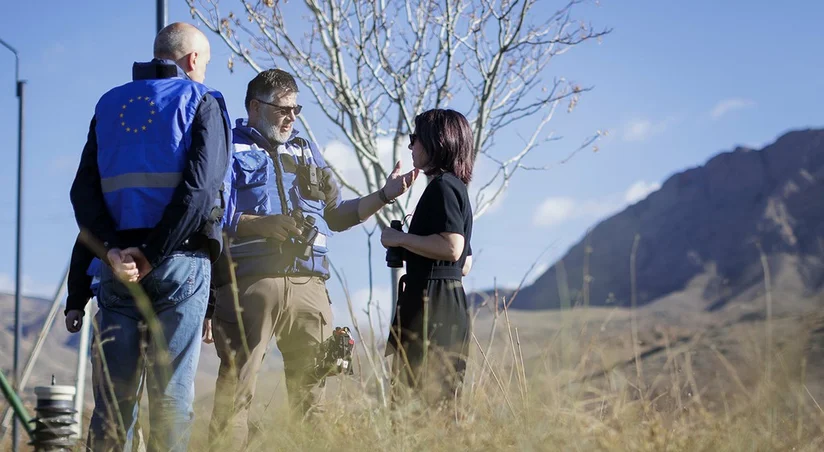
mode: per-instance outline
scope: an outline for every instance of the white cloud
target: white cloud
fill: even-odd
[[[639,180],[632,184],[625,193],[624,199],[627,204],[633,204],[647,197],[651,193],[661,188],[661,184],[657,182],[647,182],[643,180]]]
[[[392,292],[390,288],[385,286],[379,286],[377,287],[373,287],[372,294],[372,300],[371,309],[373,310],[380,306],[384,311],[386,306],[388,306],[391,301],[391,296]],[[365,287],[355,291],[352,295],[353,301],[353,307],[360,310],[362,312],[367,309],[367,304],[369,301],[369,287]]]
[[[642,141],[648,138],[652,130],[652,122],[648,120],[634,120],[627,125],[624,134],[624,141]]]
[[[573,219],[596,220],[617,212],[630,205],[644,198],[650,193],[660,188],[660,184],[656,182],[648,182],[641,180],[632,184],[629,188],[622,192],[612,194],[595,199],[579,200],[569,197],[550,197],[544,200],[538,207],[533,218],[533,225],[540,227],[549,227],[558,225]]]
[[[658,121],[654,121],[647,119],[642,119],[638,118],[631,121],[624,126],[622,136],[625,142],[641,142],[646,140],[665,131],[675,122],[675,118],[669,118]]]
[[[360,172],[357,165],[356,157],[351,148],[339,141],[335,140],[329,142],[323,150],[323,156],[327,163],[332,165],[346,177],[352,180],[356,170]]]
[[[598,199],[578,201],[570,197],[551,197],[544,200],[538,208],[533,219],[533,224],[540,227],[556,226],[572,219],[589,219],[601,217],[614,211],[620,206],[620,202],[615,202],[613,195],[602,199]]]
[[[712,118],[717,120],[726,114],[733,111],[752,107],[756,105],[756,103],[750,99],[736,98],[730,98],[718,102],[711,111],[710,115]]]
[[[374,286],[371,305],[369,301],[369,288],[365,287],[356,290],[350,294],[352,306],[352,313],[350,313],[348,304],[344,298],[332,304],[335,326],[349,325],[354,331],[355,324],[352,320],[353,313],[358,326],[363,334],[368,336],[372,334],[380,341],[388,331],[388,326],[391,321],[390,316],[393,306],[390,289],[385,286]],[[371,328],[369,319],[371,313]]]
[[[37,282],[27,275],[23,275],[22,286],[22,294],[25,296],[30,296],[48,299],[52,299],[56,293],[57,285],[53,283],[47,283]],[[15,276],[4,273],[0,273],[0,292],[11,294],[14,294],[15,290]]]
[[[571,218],[575,213],[575,203],[574,199],[567,197],[551,197],[544,200],[538,208],[533,219],[533,223],[537,226],[553,226],[564,222]]]

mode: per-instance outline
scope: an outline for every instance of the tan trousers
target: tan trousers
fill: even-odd
[[[238,312],[230,285],[218,290],[213,322],[214,341],[220,362],[219,372],[216,384],[214,406],[210,426],[210,446],[219,451],[222,445],[230,445],[234,448],[254,438],[260,429],[259,425],[250,418],[249,411],[255,391],[257,377],[270,340],[275,337],[277,346],[283,356],[286,386],[290,407],[297,416],[304,417],[318,410],[322,391],[313,370],[319,344],[331,335],[332,312],[324,280],[317,277],[255,277],[238,280]]]

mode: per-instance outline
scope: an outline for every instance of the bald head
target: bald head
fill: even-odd
[[[181,22],[177,22],[164,27],[157,35],[154,42],[154,58],[172,60],[187,73],[192,80],[202,83],[205,79],[206,66],[210,60],[210,47],[208,39],[201,31],[191,24]]]
[[[177,22],[164,27],[157,35],[154,42],[154,56],[157,58],[177,60],[194,51],[202,52],[209,49],[209,44],[205,35],[193,25],[187,23]]]

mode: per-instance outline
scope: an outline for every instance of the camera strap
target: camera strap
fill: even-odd
[[[283,184],[283,169],[281,165],[280,155],[277,151],[277,147],[276,145],[272,151],[271,145],[268,141],[264,144],[266,145],[266,150],[273,162],[279,202],[280,202],[282,214],[286,215],[290,214],[288,207],[286,196],[286,191]]]
[[[300,155],[298,156],[301,165],[308,166],[308,163],[306,155],[306,149],[309,145],[305,139],[295,136],[290,143],[296,144],[300,149]]]

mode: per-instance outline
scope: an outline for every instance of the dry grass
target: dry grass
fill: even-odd
[[[815,451],[824,449],[824,385],[821,381],[824,332],[822,317],[803,313],[769,319],[733,311],[717,313],[681,312],[675,315],[664,307],[651,306],[634,311],[610,308],[582,308],[561,312],[482,312],[474,322],[473,348],[461,405],[462,420],[455,422],[453,413],[394,414],[383,405],[379,387],[387,385],[385,369],[389,367],[380,349],[358,342],[356,376],[330,379],[325,414],[311,427],[287,423],[281,371],[262,374],[254,404],[267,433],[248,450],[471,450],[694,451]],[[208,395],[198,403],[190,450],[207,450],[206,425],[212,408]],[[769,322],[772,335],[769,343],[764,335]],[[633,343],[632,325],[637,325],[637,342]]]
[[[454,413],[426,412],[408,415],[386,409],[378,393],[384,370],[368,367],[367,352],[375,363],[382,354],[378,348],[358,348],[358,375],[343,379],[336,376],[327,395],[326,413],[314,424],[307,426],[287,424],[282,400],[267,409],[259,420],[266,426],[266,435],[250,446],[249,450],[476,450],[731,451],[821,450],[824,446],[824,412],[805,383],[805,352],[813,324],[799,317],[772,320],[773,350],[769,351],[763,338],[765,322],[734,323],[712,322],[700,315],[682,320],[696,326],[662,325],[656,312],[636,310],[638,345],[632,346],[632,311],[609,309],[584,309],[558,313],[500,313],[483,315],[475,322],[476,337],[460,409],[462,419],[456,422]],[[210,410],[202,409],[190,449],[199,450],[206,448],[205,426]],[[258,394],[257,403],[267,403],[271,397],[264,392]],[[774,370],[765,369],[771,355]]]
[[[324,413],[311,425],[288,422],[281,371],[260,375],[253,411],[263,427],[263,436],[252,442],[247,450],[396,450],[731,451],[824,451],[824,354],[824,318],[808,308],[821,304],[775,298],[781,310],[773,310],[769,275],[761,298],[709,314],[693,303],[694,297],[687,293],[638,309],[590,308],[587,302],[554,312],[506,311],[506,303],[495,301],[473,315],[472,350],[463,393],[456,412],[392,410],[386,405],[391,365],[383,356],[382,343],[358,342],[354,377],[332,377],[328,388]],[[189,450],[206,450],[211,401],[200,392]],[[382,338],[383,334],[360,330],[353,315],[352,322],[360,338]],[[680,296],[691,303],[673,303]],[[143,425],[147,427],[146,410],[142,410]]]

